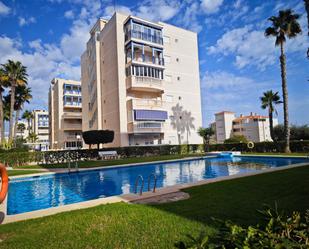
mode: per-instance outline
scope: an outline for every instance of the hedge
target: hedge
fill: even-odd
[[[92,160],[98,158],[98,150],[96,149],[82,149],[78,150],[62,150],[56,151],[34,152],[12,152],[0,153],[0,162],[4,163],[8,163],[9,165],[14,167],[32,163],[47,164],[61,163],[70,161],[83,160]],[[150,156],[169,155],[178,154],[199,153],[203,153],[203,145],[193,144],[191,145],[178,145],[144,146],[131,146],[127,147],[107,148],[103,148],[99,150],[100,151],[117,151],[117,154],[122,158],[135,157]]]
[[[0,162],[7,163],[11,166],[19,166],[32,163],[51,164],[79,160],[92,160],[98,158],[98,151],[97,149],[82,149],[80,150],[65,150],[57,151],[35,152],[10,152],[0,153]],[[135,146],[111,148],[104,148],[99,150],[100,151],[116,151],[119,156],[123,158],[134,157],[157,156],[162,155],[185,154],[198,153],[202,153],[204,145],[198,144],[192,144],[188,145],[184,144],[182,145],[168,145],[146,146]],[[284,142],[279,142],[275,143],[271,142],[261,142],[255,144],[253,149],[249,149],[246,143],[230,144],[213,144],[209,145],[210,151],[228,151],[230,150],[246,152],[280,152],[284,150]],[[291,141],[290,146],[292,152],[309,152],[309,141]]]
[[[262,142],[256,143],[254,144],[254,148],[250,149],[248,147],[246,143],[221,144],[213,144],[209,145],[210,151],[227,151],[232,150],[236,151],[249,152],[283,152],[285,144],[283,140],[278,142]],[[307,141],[291,141],[290,144],[290,148],[292,152],[309,152],[309,140],[305,140]]]

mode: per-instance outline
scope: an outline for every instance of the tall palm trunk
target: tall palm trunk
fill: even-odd
[[[274,141],[275,139],[274,140],[273,123],[273,113],[272,106],[270,106],[268,110],[269,114],[269,118],[270,132],[271,139]]]
[[[4,117],[3,104],[2,93],[0,90],[0,122],[1,138],[1,143],[3,142],[5,138],[4,129]]]
[[[285,147],[284,149],[285,153],[290,153],[290,131],[289,124],[288,105],[288,92],[287,88],[286,71],[286,58],[285,56],[283,43],[281,43],[280,46],[281,53],[280,58],[281,71],[282,85],[283,100],[284,116],[284,131],[285,143]]]
[[[14,111],[15,97],[16,84],[17,83],[13,82],[11,87],[11,91],[10,108],[10,121],[9,128],[10,128],[9,133],[10,135],[9,134],[10,139],[13,139],[13,130],[14,124],[13,115]]]
[[[14,134],[13,132],[14,139],[16,139],[17,131],[18,122],[20,113],[20,112],[19,108],[17,111],[16,109],[16,113],[14,127]]]

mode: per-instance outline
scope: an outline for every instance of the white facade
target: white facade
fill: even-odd
[[[87,44],[87,50],[82,54],[81,62],[83,109],[83,131],[99,129],[105,129],[114,130],[115,134],[114,142],[106,146],[150,145],[155,144],[202,143],[201,139],[197,133],[197,129],[202,126],[197,35],[196,33],[163,23],[156,23],[135,17],[115,13],[109,21],[99,19],[90,32],[91,37]]]
[[[38,139],[36,142],[38,146],[36,146],[38,150],[44,150],[44,151],[49,149],[49,116],[48,111],[44,110],[34,110],[33,113],[33,117],[31,127],[33,132],[37,135]]]
[[[250,115],[246,116],[241,115],[240,117],[236,118],[235,113],[223,111],[219,113],[215,114],[216,122],[216,135],[218,143],[223,143],[225,139],[227,139],[235,135],[241,135],[246,136],[247,140],[255,142],[272,141],[270,134],[270,130],[269,119],[267,116],[263,116],[256,114],[251,113]],[[274,125],[275,127],[278,123],[277,119],[274,119]]]
[[[223,111],[219,113],[216,113],[215,116],[215,120],[216,126],[215,124],[216,134],[216,138],[218,143],[223,143],[224,141],[232,136],[233,125],[233,121],[235,118],[235,112]]]
[[[49,140],[51,149],[75,149],[79,148],[83,146],[81,137],[82,129],[82,110],[81,83],[77,81],[57,78],[52,80],[49,92]]]

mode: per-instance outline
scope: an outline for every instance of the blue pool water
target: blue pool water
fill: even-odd
[[[196,182],[201,180],[250,172],[255,172],[272,167],[278,167],[308,161],[308,159],[294,158],[254,157],[235,157],[231,158],[227,157],[219,158],[209,158],[161,163],[155,163],[144,165],[93,170],[74,173],[65,173],[35,177],[25,177],[11,180],[9,184],[8,203],[8,208],[7,213],[11,215],[63,205],[75,203],[98,198],[130,193],[134,193],[134,184],[138,175],[142,175],[145,180],[144,191],[147,191],[147,180],[149,175],[153,173],[157,175],[157,187],[164,187],[179,184]]]

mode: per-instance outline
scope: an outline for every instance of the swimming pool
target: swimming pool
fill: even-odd
[[[106,197],[124,194],[133,193],[135,181],[139,174],[144,178],[145,182],[143,191],[147,191],[147,180],[149,176],[154,173],[157,178],[157,188],[186,183],[193,183],[201,180],[244,173],[255,172],[272,167],[279,167],[309,161],[302,158],[256,157],[236,156],[232,158],[204,158],[178,161],[121,167],[115,167],[102,169],[82,171],[74,173],[62,173],[50,175],[44,175],[37,177],[25,177],[12,179],[9,183],[9,187],[7,209],[7,214],[12,215],[69,204]]]

